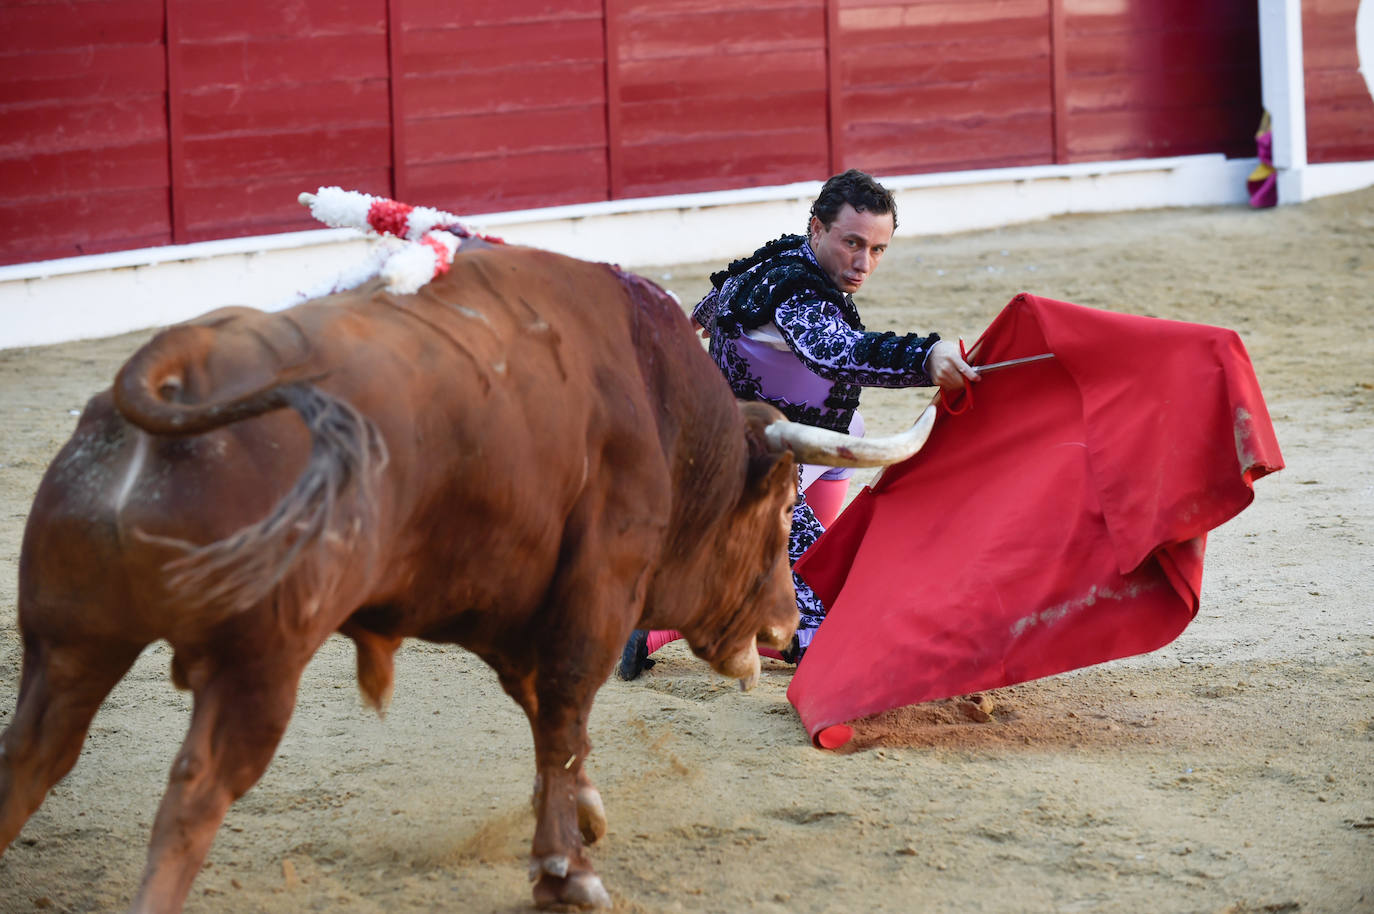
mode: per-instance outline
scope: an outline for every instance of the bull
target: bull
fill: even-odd
[[[630,631],[637,627],[678,628],[698,657],[748,688],[759,676],[758,644],[785,648],[798,619],[786,548],[799,460],[858,466],[892,462],[920,447],[931,417],[896,439],[860,441],[787,422],[769,405],[736,402],[673,298],[652,283],[607,265],[473,240],[444,275],[410,295],[391,294],[377,281],[272,314],[239,307],[218,310],[161,332],[129,358],[109,389],[94,396],[42,480],[27,521],[19,567],[18,616],[24,650],[17,708],[0,741],[0,853],[10,844],[52,786],[73,767],[97,707],[148,644],[163,639],[172,646],[171,680],[194,695],[192,718],[156,815],[135,912],[179,911],[229,806],[262,776],[289,721],[302,671],[325,639],[336,630],[354,641],[360,693],[379,711],[391,696],[394,653],[406,636],[462,645],[490,665],[532,726],[536,771],[530,872],[536,905],[608,906],[610,901],[586,851],[607,829],[602,801],[586,770],[589,710]]]

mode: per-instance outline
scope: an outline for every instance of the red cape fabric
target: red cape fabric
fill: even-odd
[[[1024,294],[1012,300],[980,338],[969,360],[979,365],[1052,351],[1055,358],[990,372],[974,386],[971,408],[955,416],[942,406],[927,445],[910,460],[887,469],[797,563],[796,570],[830,608],[787,692],[813,740],[822,729],[903,705],[995,688],[1156,649],[1176,638],[1197,612],[1206,532],[1239,513],[1253,499],[1252,481],[1284,465],[1252,365],[1237,334],[1222,328],[1101,311]]]

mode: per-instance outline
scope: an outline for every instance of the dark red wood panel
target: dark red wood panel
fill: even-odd
[[[184,14],[180,32],[183,40],[195,44],[226,42],[240,46],[275,39],[294,39],[369,34],[379,26],[377,0],[297,0],[290,2],[265,3],[260,0],[179,0]]]
[[[1163,72],[1147,83],[1134,83],[1125,81],[1115,74],[1082,75],[1072,81],[1066,91],[1069,106],[1076,110],[1116,110],[1136,105],[1156,108],[1236,105],[1240,107],[1253,100],[1231,80],[1198,78],[1198,71]]]
[[[759,2],[709,2],[705,0],[638,0],[616,4],[616,97],[610,101],[619,120],[618,195],[627,197],[756,186],[823,178],[828,174],[826,12],[824,0],[763,0]]]
[[[1136,29],[1124,24],[1118,29],[1092,31],[1077,27],[1078,20],[1069,16],[1070,38],[1067,59],[1071,77],[1117,73],[1126,85],[1137,85],[1144,82],[1137,74],[1200,73],[1216,74],[1259,65],[1258,32],[1254,23],[1237,22],[1221,28],[1186,27],[1182,24],[1172,28]]]
[[[389,178],[389,168],[355,169],[323,162],[314,170],[293,170],[289,175],[267,170],[242,179],[237,183],[191,183],[185,191],[189,231],[194,241],[320,228],[320,224],[308,216],[302,221],[301,214],[307,211],[294,201],[303,188],[311,190],[321,186],[337,185],[347,188],[385,188]],[[283,201],[289,201],[292,208],[283,208]]]
[[[639,102],[622,106],[627,123],[623,135],[628,146],[638,147],[653,144],[671,144],[693,137],[709,138],[720,132],[722,118],[732,125],[731,136],[747,137],[784,132],[802,135],[815,130],[818,111],[823,111],[826,100],[824,86],[816,86],[810,91],[799,91],[768,97],[770,108],[768,121],[761,123],[748,119],[755,102],[741,103],[737,100],[687,96],[660,102]]]
[[[725,55],[755,53],[769,54],[782,51],[812,49],[824,46],[824,4],[799,2],[773,7],[757,7],[748,3],[722,3],[711,5],[660,0],[652,3],[627,4],[618,50],[623,60],[650,60],[686,57],[699,59],[704,55],[718,54]]]
[[[194,94],[219,87],[275,87],[289,90],[306,84],[324,92],[346,91],[350,83],[368,79],[386,81],[386,43],[380,26],[367,33],[280,38],[272,37],[227,40],[219,39],[201,42],[186,40],[181,44],[181,63],[188,91]]]
[[[4,35],[5,54],[27,53],[37,56],[44,52],[62,52],[77,49],[123,46],[152,46],[163,40],[163,7],[160,0],[37,0],[36,2],[0,4],[0,34]]]
[[[764,186],[789,183],[806,178],[817,179],[826,176],[823,166],[828,154],[825,132],[807,129],[803,131],[782,131],[754,134],[737,134],[731,137],[728,155],[722,155],[719,141],[713,137],[680,140],[670,143],[632,147],[626,159],[626,186],[634,196],[636,188],[657,188],[655,192],[674,193],[703,192],[738,187]],[[703,163],[713,163],[709,170],[703,172]]]
[[[981,79],[1019,79],[1031,82],[1044,79],[1048,46],[1048,33],[1044,35],[1021,36],[949,39],[926,45],[893,41],[867,45],[860,51],[841,55],[841,72],[846,85],[857,87],[891,85],[897,82],[921,85],[962,85]]]
[[[486,213],[586,202],[584,194],[586,175],[604,175],[606,170],[605,151],[604,147],[579,150],[535,151],[473,159],[456,166],[451,163],[412,166],[410,172],[415,200],[461,200],[463,205],[457,208],[461,214]]]
[[[454,3],[409,3],[405,5],[405,23],[407,31],[447,30],[469,28],[499,27],[513,23],[565,23],[588,19],[599,19],[603,9],[603,0],[464,0]]]
[[[91,100],[160,94],[164,87],[164,56],[157,41],[146,44],[65,48],[50,50],[0,54],[0,83],[3,87],[2,103],[8,105],[78,99]]]
[[[178,85],[174,110],[181,152],[177,185],[186,241],[319,226],[296,201],[296,196],[325,182],[383,195],[391,193],[391,151],[386,0],[342,0],[282,4],[276,0],[166,0],[176,4]]]
[[[602,23],[598,15],[581,18],[497,23],[484,26],[467,26],[406,32],[406,63],[413,74],[424,74],[434,77],[447,73],[488,73],[502,71],[515,75],[525,71],[570,63],[601,62]],[[487,82],[480,87],[490,96],[501,99],[505,94],[505,86],[496,87]]]
[[[575,107],[534,112],[519,111],[421,120],[409,125],[408,145],[410,162],[429,164],[450,162],[459,165],[473,159],[533,152],[553,152],[604,148],[604,124]],[[604,176],[597,177],[603,183]]]
[[[1122,150],[1129,150],[1131,157],[1146,158],[1219,152],[1218,146],[1250,131],[1252,148],[1255,127],[1251,113],[1233,106],[1192,106],[1164,111],[1143,112],[1139,109],[1122,109],[1077,115],[1068,122],[1068,140],[1079,161],[1108,161],[1122,158]]]
[[[604,29],[601,2],[548,3],[541,0],[514,0],[508,3],[481,2],[428,6],[405,4],[400,66],[403,145],[403,183],[412,200],[460,213],[605,200],[608,188]]]
[[[949,41],[977,40],[1025,36],[1028,22],[1043,21],[1048,15],[1048,0],[842,0],[839,11],[839,26],[851,39],[864,38],[866,43],[906,43],[929,41],[934,35]]]
[[[785,51],[766,54],[723,55],[710,60],[704,56],[620,61],[619,69],[622,86],[620,98],[622,105],[691,103],[738,99],[748,105],[752,96],[782,97],[797,93],[806,94],[826,90],[824,49],[819,48],[799,51]],[[730,124],[723,124],[718,129],[729,130]],[[664,121],[671,126],[671,118]]]
[[[0,182],[0,264],[77,255],[170,241],[162,0],[110,0],[106,2],[35,2],[0,5]]]
[[[598,60],[573,60],[554,62],[484,74],[481,79],[440,71],[421,71],[405,77],[404,84],[408,118],[421,121],[434,118],[548,110],[572,109],[601,111],[604,79],[604,63]],[[492,92],[493,81],[500,81],[501,92]]]
[[[1374,160],[1374,99],[1360,71],[1355,38],[1355,22],[1360,0],[1309,0],[1303,3],[1304,70],[1309,161],[1313,163]]]
[[[35,153],[23,156],[0,158],[0,187],[7,189],[2,198],[10,202],[33,201],[28,204],[38,209],[41,200],[51,201],[40,206],[59,208],[70,204],[56,201],[90,196],[108,192],[147,192],[150,198],[166,203],[167,170],[165,137],[158,136],[145,140],[132,140],[126,144]]]
[[[1063,0],[1064,9],[1073,16],[1075,28],[1085,31],[1100,32],[1113,32],[1126,23],[1142,31],[1179,27],[1208,29],[1212,30],[1230,27],[1242,22],[1255,19],[1253,10],[1246,9],[1254,4],[1235,3],[1228,0],[1149,0],[1144,3],[1134,0]],[[1303,5],[1308,5],[1313,0],[1303,0]]]
[[[131,190],[103,190],[97,193],[75,195],[36,206],[33,198],[15,199],[7,196],[0,200],[0,263],[35,261],[161,245],[170,242],[167,191],[164,186],[159,193],[143,188]]]
[[[859,167],[888,175],[997,167],[1053,161],[1053,132],[1049,0],[909,0],[877,3],[872,0],[843,0],[838,15],[839,35],[831,40],[841,61],[838,104],[841,158],[836,168]]]
[[[1109,160],[1215,152],[1241,157],[1255,154],[1254,134],[1261,115],[1257,9],[1253,0],[1212,0],[1206,4],[1183,0],[1137,0],[1109,5],[1092,0],[1061,0],[1064,18],[1064,109],[1059,114],[1066,147],[1060,154],[1065,161]]]
[[[301,127],[303,102],[300,93],[269,85],[240,85],[204,88],[195,92],[182,116],[182,127],[190,137],[270,135],[295,132]],[[315,93],[308,100],[310,116],[321,125],[385,125],[388,117],[387,84],[379,79],[332,85],[331,91]]]
[[[913,150],[918,150],[926,171],[963,171],[977,166],[970,163],[987,163],[986,167],[1007,167],[1044,164],[1052,160],[1053,146],[1048,124],[1041,113],[1004,117],[978,131],[976,145],[971,144],[969,129],[962,123],[865,123],[851,128],[846,140],[852,151],[852,165],[880,175],[912,174],[910,163]]]
[[[846,109],[851,118],[851,124],[890,121],[905,123],[929,122],[940,123],[963,121],[972,142],[976,137],[979,127],[1003,119],[1029,114],[1043,115],[1048,111],[1044,81],[1011,78],[979,80],[977,92],[962,84],[938,83],[928,85],[875,87],[849,91],[846,96]]]
[[[16,154],[90,150],[162,137],[166,134],[165,110],[159,93],[143,93],[138,95],[109,99],[53,99],[16,105],[4,105],[3,117],[5,125],[1,149]]]
[[[322,172],[368,170],[358,165],[376,159],[373,168],[380,173],[389,172],[386,157],[375,154],[379,145],[384,149],[390,137],[385,125],[361,125],[335,127],[300,128],[278,133],[257,132],[193,137],[186,141],[188,187],[239,186],[242,182],[256,179],[301,177]],[[301,190],[315,190],[314,186],[303,186]],[[288,202],[298,207],[294,195]],[[191,213],[191,221],[203,221]]]

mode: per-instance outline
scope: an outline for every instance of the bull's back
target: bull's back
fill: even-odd
[[[326,335],[349,368],[321,382],[379,422],[390,449],[388,479],[396,500],[386,528],[394,557],[371,599],[379,603],[420,601],[413,613],[438,619],[463,608],[488,608],[506,615],[536,606],[557,572],[569,517],[590,499],[609,511],[626,513],[625,502],[635,503],[634,516],[621,518],[654,535],[667,521],[670,481],[658,435],[658,405],[637,358],[634,313],[623,285],[612,269],[530,249],[499,247],[458,255],[449,273],[412,296],[393,297],[377,288],[348,299],[320,302],[304,322],[326,321],[337,329]]]

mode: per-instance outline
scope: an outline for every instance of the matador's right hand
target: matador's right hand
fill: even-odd
[[[958,346],[947,340],[941,339],[934,344],[926,360],[926,374],[948,394],[957,393],[964,388],[966,381],[975,382],[982,380],[977,369],[967,363],[961,355]]]

